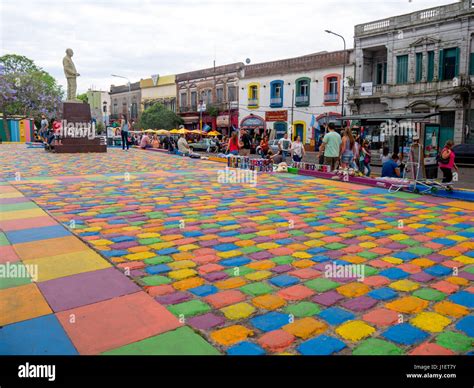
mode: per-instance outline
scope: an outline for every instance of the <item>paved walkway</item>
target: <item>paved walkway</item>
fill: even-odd
[[[259,174],[257,185],[218,183],[224,165],[138,150],[110,150],[107,154],[56,155],[18,145],[1,145],[0,155],[4,163],[0,178],[9,182],[1,184],[0,252],[4,270],[26,266],[30,271],[29,278],[14,276],[0,278],[0,323],[0,354],[433,354],[471,354],[474,349],[474,204],[406,193],[390,194],[385,190],[288,174]],[[361,269],[357,276],[344,272],[346,268]]]

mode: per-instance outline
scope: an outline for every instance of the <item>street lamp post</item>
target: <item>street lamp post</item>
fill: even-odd
[[[120,78],[126,79],[128,82],[128,109],[129,119],[131,122],[131,110],[132,112],[131,105],[131,83],[128,77],[112,74],[111,76],[115,77]]]
[[[345,71],[347,55],[346,48],[346,42],[343,36],[329,30],[325,30],[325,32],[331,34],[335,35],[339,37],[343,40],[344,46],[344,59],[343,68],[342,89],[342,103],[341,114],[343,118],[345,115],[345,87]]]

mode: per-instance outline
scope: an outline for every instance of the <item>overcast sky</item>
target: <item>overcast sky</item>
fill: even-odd
[[[349,48],[353,46],[354,25],[435,6],[454,3],[454,0],[227,0],[0,0],[0,54],[11,53],[25,55],[56,77],[61,85],[65,84],[62,63],[65,49],[71,47],[75,54],[73,59],[80,76],[78,80],[78,92],[83,92],[90,88],[109,90],[110,84],[120,85],[126,81],[111,77],[111,73],[129,77],[132,82],[157,74],[164,75],[211,67],[214,59],[218,65],[251,59],[251,63],[287,58],[325,50],[330,51],[342,49],[342,39],[324,33],[327,28],[345,36]]]

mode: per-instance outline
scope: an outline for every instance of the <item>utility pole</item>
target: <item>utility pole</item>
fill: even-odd
[[[291,115],[291,132],[290,137],[293,137],[293,133],[294,127],[293,129],[294,117],[294,106],[295,100],[294,102],[295,96],[295,91],[293,87],[292,92],[292,98]]]

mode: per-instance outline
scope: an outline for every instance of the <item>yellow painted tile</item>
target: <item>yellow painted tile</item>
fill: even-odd
[[[432,312],[422,312],[414,318],[410,320],[411,324],[419,328],[419,329],[431,332],[439,332],[443,331],[445,327],[451,323],[451,320],[442,315]]]
[[[190,278],[184,279],[173,283],[172,286],[176,289],[182,291],[184,291],[188,289],[200,286],[205,282],[203,278],[197,277],[192,277]]]
[[[199,245],[193,244],[185,244],[187,245],[182,245],[178,247],[178,250],[183,251],[188,251],[200,248]]]
[[[276,266],[276,265],[273,261],[269,260],[262,260],[260,261],[255,261],[245,265],[247,267],[256,270],[265,270],[270,269]]]
[[[245,319],[246,318],[253,314],[256,310],[253,306],[247,303],[243,302],[242,303],[238,303],[234,305],[228,306],[221,309],[221,310],[226,317],[227,318],[231,320]]]
[[[376,331],[373,327],[362,321],[349,321],[343,324],[336,328],[335,332],[342,337],[347,340],[354,341],[358,341],[371,335]]]
[[[192,277],[197,275],[196,271],[192,269],[179,269],[181,270],[172,271],[168,272],[167,276],[175,280],[180,280]]]
[[[218,256],[225,259],[234,257],[241,256],[242,254],[242,252],[238,250],[232,250],[230,251],[218,252],[217,255]]]
[[[32,283],[17,287],[14,287],[0,290],[0,326],[27,320],[52,313],[51,309],[38,288],[37,285]]]
[[[337,292],[344,296],[349,297],[354,297],[361,296],[365,294],[370,291],[370,287],[365,284],[357,282],[353,282],[341,286],[336,289]]]
[[[252,299],[252,303],[257,307],[269,310],[274,310],[279,308],[285,305],[286,301],[282,298],[276,295],[270,294],[265,294],[267,295],[262,295],[254,298]]]
[[[154,257],[156,256],[156,254],[152,252],[136,252],[138,253],[133,253],[126,255],[125,256],[126,259],[131,260],[142,260]]]
[[[306,252],[295,252],[291,255],[294,257],[301,259],[308,259],[314,256]]]
[[[243,285],[247,284],[247,282],[244,278],[240,277],[232,277],[227,279],[216,282],[215,285],[217,288],[225,290],[226,289],[231,289],[243,286]]]
[[[311,267],[316,263],[311,260],[305,259],[301,260],[298,260],[293,262],[292,265],[297,268],[306,268]]]
[[[166,264],[173,270],[176,270],[188,268],[192,268],[196,267],[196,263],[194,261],[190,260],[178,260],[180,261],[170,262]]]
[[[87,249],[87,250],[75,252],[28,260],[23,260],[23,264],[36,265],[38,269],[38,282],[42,282],[48,280],[72,275],[111,267],[111,264],[91,249]]]
[[[273,273],[269,271],[258,271],[250,273],[249,273],[243,276],[246,278],[252,281],[259,281],[267,278],[273,275]]]
[[[420,287],[418,283],[409,280],[403,279],[405,280],[400,280],[393,283],[389,285],[389,287],[399,291],[406,292],[413,291],[419,288]]]

